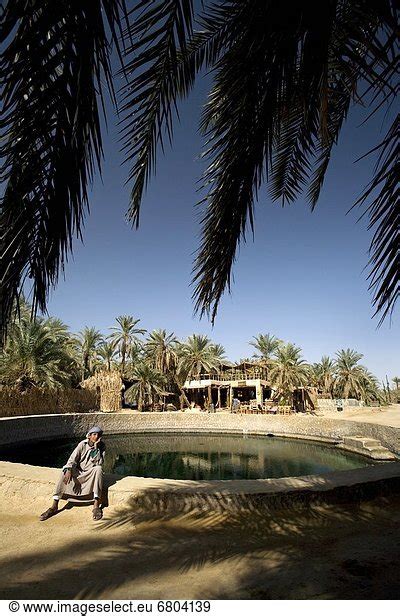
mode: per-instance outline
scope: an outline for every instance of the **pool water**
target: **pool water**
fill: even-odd
[[[299,440],[261,436],[193,434],[151,434],[110,435],[103,438],[106,445],[105,472],[125,476],[135,476],[161,478],[198,480],[275,478],[323,473],[338,470],[348,470],[373,465],[373,461],[358,455],[338,450],[334,446]],[[60,468],[65,464],[78,439],[58,440],[37,442],[0,450],[0,459],[27,464]]]

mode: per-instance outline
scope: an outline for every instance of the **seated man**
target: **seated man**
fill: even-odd
[[[66,464],[63,468],[58,482],[55,489],[52,506],[39,517],[41,521],[47,520],[58,512],[58,504],[61,497],[78,495],[90,497],[92,494],[94,499],[93,514],[93,520],[101,520],[103,513],[100,506],[103,484],[103,466],[105,454],[105,445],[101,439],[103,433],[100,427],[94,425],[87,434],[85,439],[80,442],[72,453]]]

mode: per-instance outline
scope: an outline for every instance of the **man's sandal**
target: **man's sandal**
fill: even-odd
[[[103,512],[101,508],[99,507],[94,507],[93,510],[93,520],[97,520],[95,521],[102,519],[103,515]]]
[[[57,514],[58,512],[59,511],[53,508],[50,508],[43,513],[42,513],[40,517],[40,521],[44,521]]]

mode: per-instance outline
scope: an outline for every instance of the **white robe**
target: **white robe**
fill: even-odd
[[[103,471],[102,467],[104,463],[105,451],[104,443],[101,441],[93,445],[86,439],[79,443],[71,454],[60,475],[55,491],[54,496],[61,498],[75,497],[79,496],[83,497],[92,497],[94,493],[100,497],[103,487]],[[72,471],[72,480],[67,484],[64,483],[64,471],[68,469]],[[90,455],[96,450],[96,456]]]

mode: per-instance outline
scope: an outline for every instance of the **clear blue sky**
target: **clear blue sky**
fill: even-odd
[[[400,375],[398,317],[377,329],[377,319],[371,319],[373,313],[364,270],[370,238],[366,220],[356,223],[359,212],[345,213],[368,179],[373,160],[354,164],[356,158],[378,142],[380,125],[376,119],[361,129],[356,129],[363,116],[353,114],[347,124],[333,158],[318,207],[312,214],[304,200],[283,209],[269,200],[266,190],[262,191],[256,214],[255,242],[250,235],[247,243],[242,246],[234,270],[235,281],[232,294],[223,299],[214,329],[207,320],[194,317],[190,286],[192,259],[199,242],[199,210],[195,206],[198,197],[194,189],[204,167],[198,156],[202,149],[202,141],[197,132],[197,125],[206,90],[204,80],[182,106],[181,123],[176,125],[174,148],[158,158],[158,168],[144,199],[139,231],[133,231],[125,220],[129,189],[124,184],[128,169],[122,167],[117,132],[111,122],[104,138],[106,159],[103,168],[103,181],[96,177],[90,200],[91,212],[86,221],[83,246],[77,239],[74,246],[74,256],[69,261],[49,304],[49,313],[61,317],[75,332],[90,324],[107,334],[116,316],[127,313],[139,319],[145,329],[164,328],[182,338],[194,333],[205,333],[224,346],[228,357],[233,360],[252,355],[253,349],[248,343],[255,334],[268,332],[300,346],[307,361],[318,361],[323,354],[334,355],[338,349],[350,347],[364,354],[363,363],[380,378]]]

